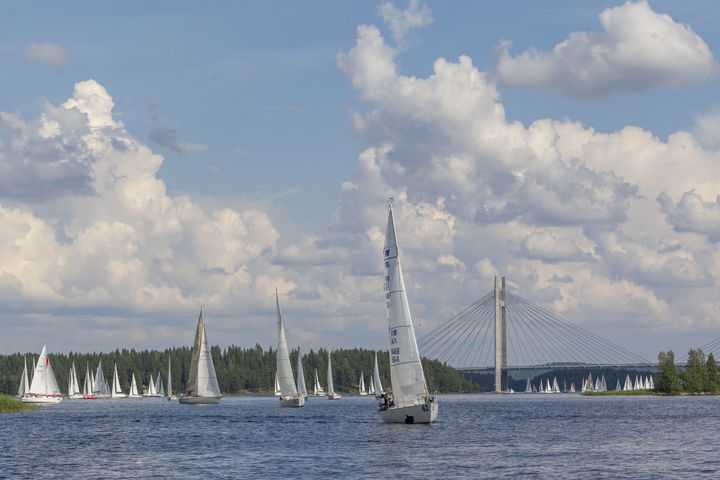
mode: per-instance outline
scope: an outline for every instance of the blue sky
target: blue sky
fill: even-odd
[[[503,124],[518,121],[525,127],[545,118],[564,125],[579,122],[586,131],[557,134],[564,146],[591,134],[615,134],[632,125],[659,141],[629,151],[655,152],[670,144],[669,137],[680,130],[701,138],[698,117],[709,118],[701,144],[693,153],[708,168],[707,181],[715,178],[711,159],[718,157],[710,118],[720,110],[717,70],[709,72],[720,43],[717,12],[712,2],[652,2],[637,19],[660,22],[662,14],[671,17],[671,34],[690,44],[696,36],[709,48],[711,60],[698,54],[697,63],[666,68],[661,62],[618,63],[630,73],[585,95],[571,94],[586,87],[569,84],[559,89],[541,78],[532,85],[522,63],[504,77],[496,77],[500,43],[510,40],[509,55],[516,59],[531,47],[546,53],[574,32],[603,32],[598,15],[624,2],[447,2],[395,3],[396,9],[426,9],[433,21],[410,30],[401,46],[378,11],[383,2],[246,2],[206,5],[178,1],[128,5],[82,2],[36,5],[9,1],[0,20],[0,111],[19,114],[29,126],[51,105],[56,107],[72,97],[75,84],[93,78],[114,102],[113,119],[122,123],[128,138],[164,157],[153,178],[162,181],[172,202],[186,195],[212,221],[216,211],[261,212],[272,227],[262,229],[243,216],[250,237],[247,257],[234,262],[199,259],[190,246],[172,243],[172,259],[186,254],[193,258],[193,278],[203,283],[203,271],[249,271],[250,282],[229,286],[210,303],[209,319],[214,307],[223,338],[240,324],[248,334],[224,343],[273,344],[272,331],[262,325],[273,303],[244,300],[261,298],[271,284],[286,280],[287,309],[297,320],[296,335],[310,346],[360,344],[381,347],[382,311],[372,309],[373,278],[359,266],[373,262],[373,228],[381,225],[383,196],[405,193],[409,218],[451,216],[447,238],[431,225],[416,230],[441,239],[430,247],[412,239],[408,246],[409,261],[453,263],[458,270],[438,275],[429,267],[416,271],[419,322],[432,326],[480,296],[492,270],[519,276],[517,288],[569,318],[580,317],[587,327],[621,339],[627,334],[598,320],[609,317],[631,331],[644,331],[643,354],[652,357],[659,348],[684,349],[700,340],[694,330],[720,335],[712,306],[675,325],[673,312],[686,310],[676,289],[692,289],[698,304],[714,295],[716,245],[712,231],[686,218],[681,196],[696,187],[690,177],[676,190],[662,188],[674,178],[643,183],[656,169],[623,171],[581,149],[571,154],[592,172],[586,183],[600,182],[594,195],[612,195],[613,218],[560,220],[522,204],[496,221],[477,214],[502,195],[501,176],[476,174],[473,186],[448,183],[420,165],[407,135],[425,131],[434,157],[465,158],[479,168],[494,154],[505,175],[532,175],[541,154],[524,167],[513,153],[500,153],[486,145],[475,151],[458,147],[459,139],[437,134],[448,118],[429,118],[419,100],[395,104],[372,87],[359,87],[352,82],[375,67],[369,63],[340,67],[338,57],[362,48],[358,25],[376,25],[392,54],[398,76],[428,80],[439,57],[453,64],[466,54],[496,92],[495,103],[504,109]],[[31,293],[38,280],[6,267],[6,273],[18,279],[25,308],[7,304],[17,313],[0,321],[14,327],[0,349],[35,348],[37,332],[68,323],[98,334],[88,341],[65,335],[55,350],[122,347],[102,336],[105,327],[143,346],[163,346],[181,343],[184,331],[168,330],[182,313],[213,293],[180,286],[175,279],[190,275],[171,261],[161,268],[179,268],[160,280],[151,278],[159,257],[137,254],[151,287],[181,291],[177,308],[129,300],[117,291],[138,287],[109,285],[97,296],[76,293],[84,288],[61,272],[49,283],[52,294]],[[54,231],[60,258],[67,262],[63,247],[77,245],[82,232],[96,231],[77,203],[98,205],[91,217],[98,222],[127,222],[142,251],[159,244],[141,231],[162,218],[136,223],[111,211],[113,203],[93,183],[94,195],[65,189],[61,197],[38,194],[31,200],[0,191],[0,205],[31,213]],[[616,294],[635,290],[627,302],[648,304],[633,316],[663,318],[661,322],[628,320],[620,311],[607,312],[577,307],[600,283]],[[394,150],[378,163],[384,183],[368,185],[361,154],[392,144]],[[9,175],[8,179],[49,191],[68,180]],[[669,241],[674,257],[651,255],[633,271],[618,255],[660,252]],[[589,276],[583,287],[564,290],[548,280],[552,278]],[[658,280],[665,268],[686,271],[682,287]],[[640,192],[628,195],[601,179],[608,171]],[[711,210],[716,193],[707,185],[697,188],[701,206]],[[561,252],[529,251],[549,238],[566,249]],[[48,57],[32,57],[31,46],[46,43],[56,47]],[[33,147],[5,154],[34,165]],[[653,229],[643,224],[644,211],[661,211]],[[363,130],[356,121],[375,112],[380,119]],[[542,187],[559,191],[569,204],[574,199],[558,182]],[[112,260],[86,278],[107,277]],[[655,206],[656,196],[667,190],[669,201]],[[434,285],[456,281],[455,292]],[[367,219],[372,204],[377,207],[377,221]],[[692,39],[681,38],[684,24],[692,31]],[[5,146],[15,134],[5,125]],[[477,211],[464,208],[476,200],[482,204]],[[678,162],[675,153],[657,162]],[[407,174],[395,174],[392,165],[404,167]],[[616,135],[624,146],[635,140]],[[346,192],[363,191],[362,200]],[[479,122],[485,110],[472,113]],[[488,199],[479,192],[495,190]]]

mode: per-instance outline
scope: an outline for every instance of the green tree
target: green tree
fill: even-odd
[[[707,385],[707,369],[705,356],[701,349],[690,349],[688,353],[688,360],[686,374],[686,390],[690,393],[695,394],[702,393],[705,389]]]
[[[660,352],[658,356],[659,366],[656,389],[657,391],[669,394],[676,394],[680,392],[680,386],[678,374],[675,364],[674,354],[672,350],[667,352]]]
[[[716,393],[720,392],[720,372],[718,368],[718,365],[712,353],[709,353],[707,357],[706,366],[707,373],[706,374],[706,384],[705,391],[712,393]]]

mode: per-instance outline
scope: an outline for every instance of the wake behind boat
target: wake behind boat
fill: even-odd
[[[179,403],[186,404],[218,404],[222,396],[218,383],[211,352],[208,346],[204,325],[202,308],[201,308],[197,324],[196,334],[192,352],[191,363],[187,387],[188,389],[184,396],[179,398]]]
[[[392,395],[382,395],[379,410],[382,420],[387,423],[430,423],[436,420],[438,412],[438,402],[434,395],[429,394],[422,367],[398,255],[398,246],[391,203],[389,209],[384,254],[386,273],[386,282],[385,287],[390,347],[390,371],[392,390]]]

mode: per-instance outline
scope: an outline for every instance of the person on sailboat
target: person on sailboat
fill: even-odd
[[[388,399],[385,393],[380,394],[379,410],[381,411],[388,410],[386,409],[390,406],[389,405]]]

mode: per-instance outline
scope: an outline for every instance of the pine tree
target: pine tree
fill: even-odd
[[[707,371],[706,384],[705,391],[711,393],[716,393],[720,392],[720,372],[718,368],[718,365],[712,353],[709,353],[707,357],[706,366]]]
[[[688,353],[688,360],[686,374],[686,388],[689,393],[697,394],[703,392],[707,385],[707,367],[704,353],[698,349],[690,349]]]
[[[680,392],[680,386],[678,374],[674,359],[674,354],[671,350],[667,352],[660,352],[658,356],[659,366],[659,370],[656,387],[656,390],[663,393],[672,394],[676,394]]]

